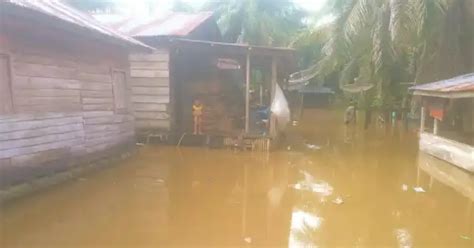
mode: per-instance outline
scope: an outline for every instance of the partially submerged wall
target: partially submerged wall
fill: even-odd
[[[440,159],[446,161],[472,173],[474,170],[474,147],[467,144],[460,143],[449,139],[437,136],[433,134],[422,132],[420,135],[420,150]]]

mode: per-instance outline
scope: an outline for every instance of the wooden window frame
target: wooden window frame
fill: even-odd
[[[13,96],[13,72],[11,60],[11,55],[8,53],[4,53],[0,51],[0,58],[5,58],[6,60],[7,65],[6,72],[7,70],[8,81],[6,85],[8,89],[8,97],[10,102],[10,106],[11,106],[9,111],[5,113],[1,113],[0,111],[0,115],[4,115],[13,114],[15,113],[15,106]]]
[[[113,68],[111,69],[112,85],[113,100],[114,108],[114,112],[120,114],[124,114],[129,113],[130,105],[130,94],[128,84],[129,79],[126,71],[122,69],[117,69]],[[122,109],[117,107],[116,96],[116,89],[115,76],[114,78],[115,73],[122,73],[124,76],[125,105]]]

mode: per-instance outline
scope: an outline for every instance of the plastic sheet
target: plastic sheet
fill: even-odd
[[[275,92],[275,96],[271,105],[271,111],[276,120],[276,131],[279,132],[285,129],[290,121],[290,111],[289,107],[288,102],[282,90],[278,84],[276,86]]]

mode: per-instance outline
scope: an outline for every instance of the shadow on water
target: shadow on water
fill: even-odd
[[[359,127],[345,127],[338,113],[313,110],[306,112],[300,126],[291,127],[286,144],[282,150],[270,153],[236,152],[232,151],[152,146],[141,148],[138,156],[117,166],[6,205],[1,210],[1,247],[41,247],[94,246],[98,247],[201,246],[286,246],[299,247],[307,245],[322,246],[417,246],[472,247],[474,217],[472,213],[474,182],[473,176],[435,159],[418,154],[416,137],[414,133],[401,131],[397,128],[373,128],[365,132]],[[415,192],[418,186],[425,192]]]

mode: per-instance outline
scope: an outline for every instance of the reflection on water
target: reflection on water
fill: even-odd
[[[297,208],[293,210],[291,218],[290,234],[289,243],[288,247],[303,247],[309,244],[315,244],[311,238],[313,233],[320,227],[323,220],[322,218],[315,215],[314,213],[306,212]]]
[[[474,217],[472,213],[474,181],[472,176],[449,165],[439,165],[440,161],[418,156],[416,135],[396,128],[377,128],[367,131],[354,127],[343,127],[338,114],[310,110],[288,138],[291,148],[269,154],[193,148],[181,148],[152,146],[142,148],[138,156],[117,166],[14,202],[2,207],[0,224],[0,247],[86,247],[215,246],[279,246],[376,246],[409,247],[425,246],[452,247],[474,247]],[[416,193],[414,187],[422,187],[426,192]]]

